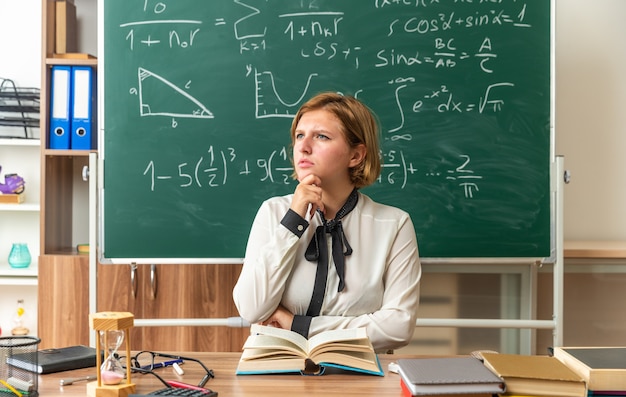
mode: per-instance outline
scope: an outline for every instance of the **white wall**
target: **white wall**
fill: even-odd
[[[16,1],[0,0],[0,78],[12,79],[18,87],[29,87],[40,88],[41,74],[41,0],[22,0]],[[3,336],[10,335],[10,330],[14,325],[12,320],[17,306],[17,299],[25,299],[26,325],[31,330],[31,334],[36,334],[37,328],[37,288],[32,286],[13,286],[1,285],[0,290],[0,326]],[[29,172],[36,172],[39,176],[39,163],[36,151],[37,161],[28,160],[29,164],[20,172],[25,178],[27,185],[27,191],[32,189],[36,192],[30,197],[39,197],[39,178],[27,176]],[[14,217],[10,212],[0,213],[0,222],[10,222],[16,219],[33,218],[30,223],[38,225],[38,214],[21,214]],[[6,263],[11,240],[7,236],[15,237],[10,233],[4,232],[0,229],[2,261]],[[5,166],[13,168],[17,163],[11,156],[2,156],[3,150],[0,150],[0,166],[5,162]],[[27,238],[38,243],[29,243],[30,252],[34,257],[33,262],[37,261],[36,257],[39,252],[38,245],[39,237]],[[0,134],[15,135],[15,128],[7,129],[0,128]],[[3,152],[18,156],[8,150],[16,151],[18,148],[5,148]],[[38,150],[34,147],[27,149],[18,149],[29,151]],[[20,227],[20,234],[30,233],[30,230],[22,232]],[[32,132],[38,137],[38,130]]]
[[[626,37],[626,0],[557,0],[556,49],[556,153],[565,156],[565,166],[572,174],[572,182],[565,187],[564,202],[564,232],[566,240],[626,240],[626,45],[623,41]]]
[[[34,88],[40,88],[41,74],[41,0],[24,0],[18,1],[0,0],[0,78],[12,80],[17,87]],[[14,127],[9,128],[0,126],[0,135],[13,136],[23,136],[23,129]],[[39,137],[39,129],[30,129],[29,136]]]
[[[41,0],[22,0],[16,1],[0,0],[0,77],[12,79],[17,85],[25,87],[40,87],[41,53]]]

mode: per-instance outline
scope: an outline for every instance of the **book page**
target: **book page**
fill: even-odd
[[[355,328],[351,329],[342,329],[326,331],[318,334],[312,337],[308,340],[308,349],[309,355],[313,354],[319,346],[332,343],[350,341],[350,344],[342,345],[343,348],[351,349],[351,345],[363,345],[371,347],[371,343],[368,338],[365,328]]]
[[[252,335],[257,334],[274,337],[274,338],[279,339],[290,342],[293,345],[297,346],[299,350],[303,353],[307,351],[307,340],[301,335],[297,333],[292,331],[274,327],[265,326],[257,324],[252,324],[250,329]],[[274,343],[282,346],[281,342],[277,341]],[[264,338],[263,342],[266,343],[269,341]],[[265,348],[268,346],[255,346]]]
[[[247,339],[243,347],[242,359],[253,359],[271,356],[286,356],[306,358],[306,353],[298,346],[287,340],[273,336],[267,335],[250,335]]]
[[[353,341],[339,342],[334,342],[326,344],[319,345],[309,352],[310,357],[316,356],[322,353],[335,351],[336,352],[340,351],[343,352],[373,352],[373,348],[363,340],[357,340]]]

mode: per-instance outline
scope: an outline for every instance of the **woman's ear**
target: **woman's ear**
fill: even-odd
[[[366,148],[364,144],[360,144],[358,145],[352,149],[352,159],[351,157],[349,168],[353,168],[361,164],[364,160],[366,156]]]

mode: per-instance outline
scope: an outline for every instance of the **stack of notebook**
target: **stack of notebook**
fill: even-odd
[[[398,364],[402,391],[405,397],[420,396],[490,397],[495,394],[508,397],[522,396],[527,397],[626,397],[626,347],[554,347],[552,356],[489,353],[485,352],[481,354],[481,360],[475,357],[450,357],[399,359]]]

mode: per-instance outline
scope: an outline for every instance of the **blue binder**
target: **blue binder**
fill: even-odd
[[[72,132],[71,137],[71,149],[80,150],[90,150],[96,148],[96,134],[94,130],[95,124],[93,114],[95,102],[95,80],[93,67],[88,66],[72,66],[72,109],[71,128]]]
[[[49,141],[49,149],[69,149],[71,132],[70,128],[71,118],[71,67],[56,65],[51,68],[50,122]]]

